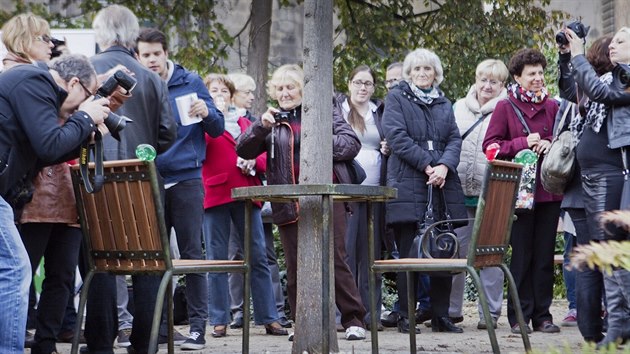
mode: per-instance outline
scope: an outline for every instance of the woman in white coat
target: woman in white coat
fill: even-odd
[[[491,116],[497,103],[507,97],[505,83],[509,75],[508,69],[502,61],[493,59],[486,59],[476,66],[476,81],[471,87],[466,97],[460,99],[455,103],[454,112],[456,120],[462,139],[460,162],[457,168],[465,197],[465,203],[469,218],[474,218],[478,199],[482,187],[485,174],[486,160],[482,145]],[[501,309],[503,298],[503,287],[504,275],[499,267],[481,269],[481,279],[488,301],[495,328]],[[463,320],[462,313],[462,308],[465,279],[465,272],[454,276],[450,298],[449,315],[454,323]],[[460,244],[459,249],[459,258],[466,258],[471,237],[473,222],[456,230]],[[477,329],[487,329],[481,308],[478,306],[480,320],[477,325]]]

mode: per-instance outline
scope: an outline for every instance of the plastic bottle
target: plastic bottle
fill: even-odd
[[[148,144],[140,144],[135,148],[135,153],[137,158],[143,161],[151,161],[155,160],[157,154],[155,149],[152,145]]]

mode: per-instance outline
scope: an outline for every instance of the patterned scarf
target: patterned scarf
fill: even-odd
[[[528,103],[532,103],[536,104],[541,103],[545,101],[548,95],[546,88],[544,87],[539,91],[537,92],[526,90],[518,83],[509,84],[507,89],[509,94],[515,98],[523,102]]]
[[[421,89],[414,84],[409,80],[408,83],[412,91],[416,97],[426,104],[431,104],[434,99],[438,98],[442,95],[441,92],[434,87],[432,86],[430,92],[426,93]]]
[[[599,133],[602,124],[608,113],[609,108],[606,104],[592,101],[588,100],[590,101],[586,104],[587,111],[586,118],[584,124],[586,127],[590,127],[595,133]],[[608,72],[600,77],[599,80],[606,85],[610,85],[612,81],[612,73]]]

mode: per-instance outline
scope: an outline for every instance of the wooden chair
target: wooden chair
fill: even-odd
[[[104,163],[105,177],[103,188],[99,192],[91,194],[86,192],[77,166],[73,167],[72,174],[80,220],[88,251],[89,271],[86,276],[81,294],[78,313],[77,333],[80,333],[84,311],[91,280],[96,272],[102,272],[120,275],[129,274],[161,274],[162,278],[156,300],[148,352],[153,354],[157,349],[158,334],[165,294],[167,299],[169,333],[168,338],[168,352],[173,354],[173,302],[172,279],[173,275],[214,272],[244,272],[244,300],[243,353],[247,353],[249,348],[249,301],[250,293],[249,268],[248,264],[250,239],[248,229],[245,233],[244,261],[175,260],[171,260],[168,232],[165,225],[164,212],[155,164],[138,160],[109,161]],[[79,336],[75,336],[72,345],[72,353],[77,354]]]
[[[486,297],[477,270],[486,267],[500,267],[506,275],[511,296],[516,309],[516,314],[525,348],[528,353],[531,348],[514,279],[503,259],[508,248],[512,224],[514,217],[514,207],[523,165],[497,160],[488,163],[484,185],[478,203],[467,259],[442,259],[406,258],[375,261],[373,256],[374,238],[369,239],[371,272],[370,281],[370,306],[372,314],[376,313],[376,296],[375,281],[377,273],[392,272],[406,272],[408,283],[408,308],[410,352],[416,354],[415,313],[415,272],[431,273],[449,271],[453,273],[468,272],[471,276],[478,292],[492,347],[494,354],[500,352]],[[372,353],[378,353],[377,320],[376,316],[371,316]],[[430,226],[435,227],[442,222],[438,222]]]

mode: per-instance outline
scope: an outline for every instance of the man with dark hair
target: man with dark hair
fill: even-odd
[[[168,101],[166,85],[154,74],[145,68],[136,60],[132,49],[139,32],[138,18],[127,8],[119,5],[112,5],[99,11],[93,21],[96,40],[102,52],[90,58],[97,73],[101,74],[121,65],[133,74],[137,83],[132,95],[116,113],[134,120],[120,132],[120,141],[109,137],[103,139],[104,149],[105,160],[118,160],[135,158],[135,149],[140,144],[151,144],[159,154],[163,153],[175,143],[177,130]],[[114,339],[118,333],[116,300],[117,298],[115,277],[108,274],[96,274],[93,279],[88,298],[85,331],[88,353],[112,353]],[[161,277],[154,275],[133,275],[134,318],[128,353],[146,353],[148,349],[153,313]]]
[[[140,63],[160,76],[168,84],[169,96],[175,119],[178,123],[178,136],[173,146],[163,154],[157,158],[157,167],[164,180],[166,190],[165,207],[166,230],[174,228],[180,253],[182,259],[205,259],[202,250],[202,222],[204,210],[203,205],[204,190],[201,178],[201,166],[205,158],[205,133],[212,137],[219,137],[224,131],[223,114],[215,106],[201,78],[168,59],[167,38],[160,30],[148,28],[141,31],[137,41],[136,50]],[[186,295],[190,328],[190,336],[180,347],[184,350],[199,350],[205,347],[205,329],[208,316],[208,287],[206,274],[187,274],[186,279]],[[191,107],[186,111],[178,110],[176,101],[187,100]],[[194,117],[195,123],[191,124],[183,115]],[[165,322],[161,327],[165,331]]]
[[[81,143],[90,137],[98,125],[102,123],[109,112],[109,100],[104,98],[94,101],[88,99],[91,93],[85,91],[82,85],[95,86],[96,78],[88,60],[73,60],[49,70],[39,65],[17,65],[0,75],[0,179],[0,295],[0,307],[3,311],[0,317],[0,353],[19,353],[23,352],[31,269],[28,256],[14,222],[14,212],[30,200],[32,193],[32,179],[41,167],[69,160],[78,156]],[[59,116],[67,113],[69,117],[63,124],[59,124]],[[90,81],[83,84],[80,80],[88,77]],[[86,72],[93,74],[85,76],[78,74]]]

